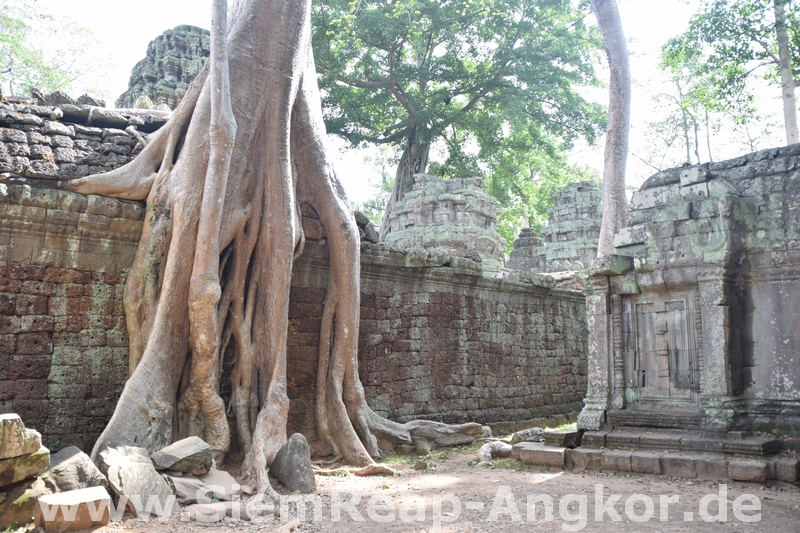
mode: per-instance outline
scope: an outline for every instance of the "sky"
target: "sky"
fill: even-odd
[[[188,24],[208,28],[210,23],[211,0],[136,0],[132,3],[109,0],[38,0],[40,5],[56,16],[68,16],[91,31],[98,39],[99,49],[110,56],[111,66],[103,84],[108,96],[109,106],[126,89],[132,67],[145,56],[148,43],[166,30],[182,24]],[[692,14],[697,12],[701,0],[618,0],[620,14],[629,45],[633,81],[632,106],[631,153],[628,164],[628,185],[637,186],[654,171],[639,159],[648,147],[648,122],[654,114],[652,95],[659,91],[658,51],[668,39],[685,31]],[[362,161],[366,152],[343,151],[344,142],[331,138],[329,144],[337,171],[351,201],[362,202],[376,195],[379,176],[375,170]],[[603,138],[594,146],[578,145],[570,155],[570,162],[583,164],[602,173]],[[775,97],[765,94],[763,104],[766,114],[779,113],[779,90],[774,90]],[[606,105],[608,96],[606,89],[592,89],[586,96]],[[737,153],[722,153],[723,157],[734,157]],[[601,70],[599,75],[607,77],[607,72]],[[780,138],[776,137],[774,144],[779,144]]]

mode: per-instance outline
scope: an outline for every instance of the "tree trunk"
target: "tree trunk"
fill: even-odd
[[[781,77],[782,95],[786,136],[788,145],[800,143],[800,137],[798,133],[797,110],[795,99],[795,82],[792,70],[792,63],[784,9],[785,0],[774,0],[774,8],[776,20],[776,29],[779,52],[779,62]]]
[[[627,45],[619,14],[615,0],[592,0],[592,6],[604,39],[610,70],[610,92],[607,134],[605,152],[603,180],[603,216],[598,247],[598,257],[613,253],[613,239],[617,231],[628,224],[628,206],[625,191],[625,181],[630,123],[631,80]]]
[[[391,230],[388,221],[396,203],[403,199],[404,195],[412,190],[414,182],[414,174],[424,173],[427,167],[430,149],[430,144],[428,140],[417,141],[413,132],[407,139],[405,147],[399,163],[397,169],[392,191],[387,202],[379,230],[380,240],[384,240]]]
[[[211,62],[198,76],[166,126],[159,130],[134,161],[113,171],[68,182],[64,186],[77,192],[148,201],[143,232],[124,292],[130,343],[131,372],[111,420],[92,451],[94,457],[107,445],[137,445],[154,452],[179,437],[195,434],[209,441],[218,460],[229,450],[226,410],[218,394],[222,354],[230,347],[235,353],[230,411],[244,452],[243,475],[272,496],[266,468],[286,439],[288,409],[286,361],[289,297],[293,261],[302,253],[304,240],[299,212],[300,201],[309,203],[318,212],[327,232],[331,267],[323,314],[318,370],[316,417],[318,438],[351,465],[370,465],[380,453],[375,433],[399,443],[411,443],[411,434],[480,434],[480,424],[453,426],[432,422],[393,423],[378,416],[367,405],[358,375],[360,260],[358,229],[322,145],[325,133],[310,41],[310,0],[241,0],[231,16],[226,55],[224,0],[215,0]]]

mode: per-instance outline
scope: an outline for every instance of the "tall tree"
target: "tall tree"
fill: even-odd
[[[317,4],[314,13],[314,48],[325,96],[323,102],[328,129],[355,144],[370,143],[396,145],[401,154],[385,216],[413,185],[413,174],[426,171],[431,159],[431,148],[435,145],[445,153],[435,170],[452,178],[493,172],[496,157],[506,151],[557,153],[564,142],[581,135],[592,141],[603,118],[600,107],[587,104],[577,87],[595,83],[593,61],[599,42],[584,22],[585,15],[568,0],[334,0]],[[380,236],[385,237],[390,228],[383,223]]]
[[[628,49],[617,5],[615,0],[592,0],[592,5],[605,43],[610,72],[610,86],[607,133],[604,160],[603,183],[603,214],[598,249],[598,257],[613,253],[613,239],[617,231],[628,224],[628,208],[625,190],[625,182],[630,124],[631,82]]]
[[[56,18],[42,11],[33,0],[0,0],[0,89],[11,95],[26,95],[34,87],[46,93],[58,90],[91,92],[96,96],[103,96],[97,88],[107,68],[108,58],[99,48],[97,41],[88,30],[65,18]]]
[[[701,55],[703,59],[694,69],[698,76],[707,76],[713,83],[717,98],[726,106],[735,106],[740,99],[747,98],[748,79],[759,72],[771,83],[780,83],[784,108],[784,123],[788,144],[798,142],[795,96],[794,91],[798,81],[794,73],[800,71],[800,3],[795,0],[705,0],[699,12],[691,19],[689,29],[682,35],[670,41],[665,48],[665,55],[677,58]]]
[[[311,47],[310,0],[240,0],[226,32],[225,0],[214,0],[212,55],[209,64],[194,81],[167,125],[158,131],[134,161],[113,171],[68,182],[66,186],[74,191],[147,201],[143,234],[124,290],[132,371],[110,421],[95,446],[93,455],[107,445],[132,444],[153,451],[180,437],[197,434],[207,440],[218,460],[229,450],[230,438],[225,408],[219,395],[221,353],[235,351],[231,406],[238,438],[246,454],[242,472],[263,491],[270,490],[266,467],[286,440],[288,410],[286,356],[290,282],[294,259],[302,253],[304,241],[298,206],[307,201],[318,213],[328,235],[331,267],[321,326],[315,416],[318,439],[350,464],[376,469],[372,458],[380,455],[376,435],[408,444],[414,432],[481,432],[478,424],[455,426],[423,421],[398,424],[377,416],[367,405],[359,378],[357,353],[359,322],[359,238],[357,227],[323,147],[325,131]]]

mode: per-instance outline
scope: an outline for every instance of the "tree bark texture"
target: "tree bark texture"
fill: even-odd
[[[628,207],[625,189],[625,182],[630,124],[631,81],[628,49],[617,5],[615,0],[592,0],[592,8],[596,16],[605,44],[610,71],[610,89],[607,133],[604,160],[603,185],[603,216],[598,247],[598,257],[613,253],[613,239],[617,231],[628,224]]]
[[[290,284],[293,264],[304,245],[299,205],[306,201],[317,211],[326,230],[330,252],[330,277],[323,314],[316,395],[317,438],[350,465],[369,466],[380,455],[376,435],[400,443],[411,443],[411,435],[461,433],[480,436],[480,424],[455,426],[423,421],[398,424],[379,417],[367,405],[359,378],[357,353],[360,300],[360,243],[356,223],[322,145],[325,133],[310,41],[310,0],[242,0],[234,4],[226,31],[225,0],[214,0],[211,59],[166,124],[131,163],[113,171],[68,182],[65,187],[83,193],[147,201],[146,216],[140,244],[126,284],[124,301],[130,342],[130,375],[111,420],[93,449],[94,456],[107,445],[136,445],[155,451],[177,439],[196,434],[209,442],[218,461],[230,450],[229,415],[244,453],[243,474],[262,491],[270,491],[266,467],[286,440],[288,410],[286,356]],[[222,354],[235,352],[230,406],[219,397]]]
[[[795,98],[795,81],[792,69],[791,55],[784,8],[785,0],[774,0],[774,7],[776,22],[776,29],[779,53],[779,64],[781,76],[782,96],[787,145],[795,144],[800,142],[800,137],[798,133],[797,110]]]

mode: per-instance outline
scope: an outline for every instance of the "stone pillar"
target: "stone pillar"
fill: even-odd
[[[733,281],[727,278],[725,268],[721,266],[706,266],[698,268],[698,281],[699,303],[702,326],[702,345],[701,349],[702,373],[701,405],[705,413],[704,428],[708,431],[728,431],[734,428],[734,397],[741,391],[741,351],[737,341],[737,331],[732,309],[736,309],[736,299],[728,296],[733,293]]]
[[[606,412],[610,404],[610,395],[612,388],[613,354],[610,348],[613,335],[612,330],[611,300],[609,278],[605,275],[595,275],[590,280],[591,294],[587,296],[587,318],[589,334],[588,353],[588,388],[583,408],[578,418],[578,428],[586,430],[600,430],[605,424]]]

